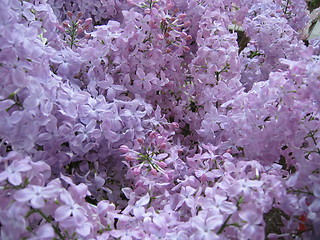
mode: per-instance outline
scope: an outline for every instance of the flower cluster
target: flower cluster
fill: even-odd
[[[151,239],[252,239],[316,239],[320,237],[320,108],[319,39],[306,40],[305,28],[309,28],[309,12],[305,0],[241,0],[100,0],[96,1],[26,0],[3,0],[0,10],[0,238],[9,240],[22,239]]]

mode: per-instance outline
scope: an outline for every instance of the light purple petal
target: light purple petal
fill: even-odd
[[[140,79],[141,80],[145,78],[145,74],[143,70],[140,68],[138,68],[136,72],[136,74]]]
[[[228,192],[231,197],[235,197],[236,196],[242,191],[241,184],[239,182],[235,181],[233,183],[232,181],[230,188],[229,186]]]
[[[232,214],[237,211],[237,208],[235,204],[231,202],[225,201],[220,205],[220,208],[219,209],[223,212],[227,214]]]
[[[314,187],[313,192],[315,197],[320,198],[320,184],[315,184]]]
[[[261,212],[257,210],[255,212],[254,206],[246,205],[248,206],[243,206],[243,210],[239,213],[240,218],[247,222],[247,223],[252,224],[260,224],[262,221],[262,217]]]
[[[90,233],[91,229],[91,225],[88,223],[83,224],[80,228],[79,226],[76,231],[77,231],[78,234],[84,237],[88,236]]]
[[[71,196],[69,192],[65,191],[63,191],[62,193],[61,191],[60,197],[63,202],[70,206],[74,205],[74,201]]]
[[[221,226],[223,223],[224,219],[222,215],[217,213],[215,213],[213,214],[206,219],[206,226],[212,230],[217,230],[217,228]]]
[[[55,211],[54,217],[57,222],[58,220],[58,222],[63,220],[67,218],[71,215],[71,211],[70,207],[66,205],[61,205],[63,206],[58,207]]]
[[[20,190],[15,193],[13,197],[14,197],[16,201],[21,202],[26,202],[30,200],[33,196],[34,195],[34,191],[33,190],[29,188],[25,188],[25,189]]]
[[[137,218],[143,217],[145,214],[145,208],[143,207],[137,207],[139,208],[134,208],[133,211],[133,215]]]
[[[50,238],[50,239],[54,238],[55,235],[54,232],[53,228],[51,224],[48,223],[43,225],[37,230],[37,236],[42,239]]]
[[[36,196],[32,198],[31,201],[31,206],[34,208],[39,209],[44,207],[45,206],[45,202],[42,196]]]
[[[7,171],[3,171],[5,172],[1,172],[0,175],[0,182],[1,182],[7,179],[9,175],[9,172]]]
[[[150,197],[148,193],[147,194],[137,201],[135,205],[141,207],[139,206],[143,206],[149,203],[150,199]]]
[[[87,219],[84,214],[82,209],[79,205],[75,204],[77,205],[73,206],[72,214],[75,220],[75,222],[77,226],[81,226],[84,225]]]
[[[8,176],[8,180],[12,185],[17,186],[21,184],[22,183],[22,179],[20,173],[16,172],[16,173],[11,174]]]
[[[39,99],[34,96],[29,96],[24,100],[23,105],[26,109],[32,109],[36,108],[39,104]]]

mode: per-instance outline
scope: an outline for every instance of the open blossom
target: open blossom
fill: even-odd
[[[17,202],[12,204],[9,208],[0,210],[0,221],[5,230],[1,231],[1,235],[3,239],[20,239],[25,230],[27,225],[27,221],[24,217],[27,211],[27,208],[19,203]]]
[[[16,186],[21,184],[23,180],[21,176],[21,173],[31,170],[31,167],[27,160],[15,160],[8,166],[6,168],[3,172],[0,173],[0,182],[5,181],[3,180],[8,180],[12,185]]]
[[[36,233],[36,236],[31,237],[30,240],[49,240],[53,238],[54,238],[55,234],[52,225],[47,223],[40,226]]]
[[[45,205],[45,201],[48,199],[56,197],[58,195],[59,189],[58,189],[53,185],[45,187],[33,185],[31,185],[24,189],[18,191],[14,194],[14,198],[19,202],[26,202],[30,201],[31,206],[34,208],[43,208]]]
[[[214,208],[209,211],[201,211],[200,214],[192,219],[192,226],[196,229],[194,234],[191,237],[191,239],[207,240],[212,239],[220,239],[217,233],[218,228],[222,225],[223,221],[224,220],[222,215],[217,211],[219,210]]]
[[[246,237],[247,238],[253,239],[255,240],[264,239],[264,229],[262,225],[263,221],[262,216],[259,211],[256,207],[249,204],[245,205],[244,205],[243,209],[240,211],[239,215],[241,219],[245,222],[242,228],[242,235]]]
[[[60,193],[60,197],[61,199],[64,204],[61,204],[55,211],[55,215],[54,213],[55,220],[59,222],[64,220],[71,216],[75,218],[77,224],[78,223],[82,223],[83,220],[85,216],[84,211],[84,209],[78,204],[74,201],[69,192],[65,191],[64,191]]]

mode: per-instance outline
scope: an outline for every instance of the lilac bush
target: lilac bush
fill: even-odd
[[[306,1],[271,0],[219,1],[175,0],[110,0],[88,1],[32,0],[2,0],[0,11],[0,149],[0,239],[7,239],[182,239],[316,239],[320,237],[320,147],[319,138],[320,82],[319,39],[306,41],[304,32],[309,20]]]

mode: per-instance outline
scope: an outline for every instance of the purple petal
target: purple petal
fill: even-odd
[[[25,188],[27,189],[23,189],[16,192],[13,197],[14,197],[16,201],[21,202],[26,202],[30,200],[33,196],[34,195],[34,191],[29,188]]]
[[[248,206],[243,206],[243,210],[239,213],[240,218],[247,222],[247,223],[252,224],[260,224],[262,221],[262,217],[261,212],[257,209],[256,211],[254,206],[246,205]]]
[[[89,235],[91,230],[91,225],[87,223],[84,224],[76,230],[78,234],[84,237]]]
[[[73,206],[74,205],[74,201],[71,196],[69,192],[65,191],[63,191],[62,193],[61,191],[60,197],[63,202],[70,206]]]
[[[135,205],[141,207],[139,206],[143,206],[149,203],[150,199],[150,197],[148,193],[146,195],[141,198],[141,199],[137,201]]]
[[[8,180],[12,185],[17,186],[21,184],[22,183],[22,179],[20,173],[17,172],[17,173],[10,174],[8,177]]]
[[[55,210],[54,216],[55,220],[59,222],[64,220],[70,216],[71,215],[71,211],[70,207],[66,205],[63,205],[59,207]]]
[[[45,206],[45,202],[42,196],[36,196],[32,198],[31,201],[31,206],[34,208],[39,209],[44,207]]]
[[[48,223],[43,225],[37,230],[37,237],[41,238],[42,239],[47,239],[45,238],[53,239],[55,235],[54,232],[54,231],[51,224]]]
[[[140,68],[138,68],[136,72],[136,74],[140,79],[141,81],[145,76],[145,75],[144,71]]]
[[[9,175],[9,172],[7,171],[3,171],[5,172],[1,172],[0,175],[0,182],[1,182],[7,179]]]
[[[24,100],[23,105],[26,109],[32,109],[36,108],[39,104],[39,99],[38,99],[34,96],[29,96]]]

